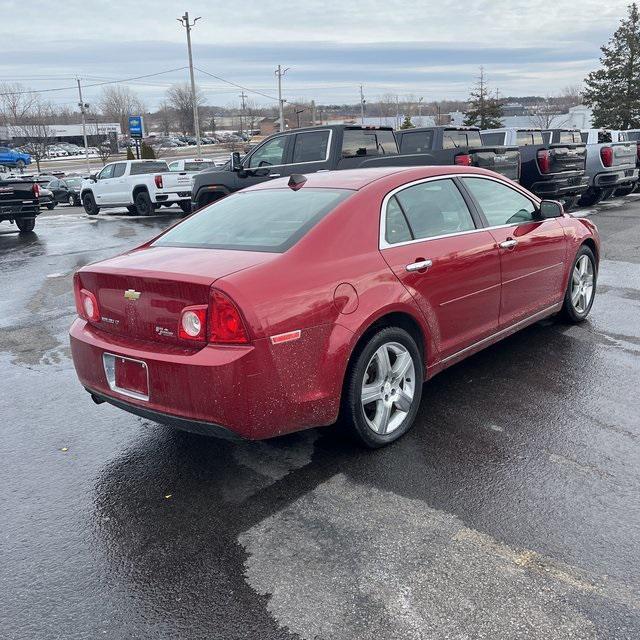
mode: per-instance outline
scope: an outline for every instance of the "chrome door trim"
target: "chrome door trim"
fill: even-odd
[[[292,162],[288,164],[268,165],[261,167],[246,167],[242,166],[243,170],[251,171],[259,169],[285,167],[296,165],[315,164],[328,161],[331,153],[331,144],[334,130],[325,128],[312,131],[301,131],[295,130],[288,132],[284,132],[278,137],[282,137],[306,133],[315,133],[321,131],[329,131],[329,136],[325,158],[321,160],[308,161],[297,163]],[[272,141],[272,139],[264,140],[254,151],[254,153],[267,143]]]
[[[504,334],[528,323],[535,321],[553,313],[553,311],[559,307],[561,303],[557,303],[545,308],[538,312],[504,328],[484,338],[441,360],[440,363],[445,363],[451,360],[459,357],[467,352],[477,348],[486,343],[490,342]]]

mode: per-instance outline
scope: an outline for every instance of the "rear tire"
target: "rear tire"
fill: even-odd
[[[54,202],[50,203],[47,203],[46,206],[48,210],[54,210],[56,206],[56,203]]]
[[[87,214],[92,216],[98,214],[100,210],[95,201],[95,199],[92,193],[86,193],[82,198],[83,206]]]
[[[139,214],[135,205],[130,205],[126,207],[128,212],[128,215],[132,215],[133,216]]]
[[[595,299],[597,276],[597,267],[594,255],[588,246],[582,245],[577,253],[572,266],[561,312],[565,320],[574,323],[582,322],[588,315]]]
[[[192,205],[190,200],[187,201],[181,201],[180,200],[179,205],[181,209],[184,214],[190,214],[192,211]]]
[[[599,202],[602,198],[603,194],[603,190],[599,188],[593,187],[589,187],[581,196],[577,204],[582,207],[588,207],[593,206]]]
[[[149,195],[147,191],[141,191],[136,194],[135,199],[135,205],[138,215],[145,216],[152,215],[154,211],[154,208]]]
[[[15,222],[18,228],[20,233],[25,233],[34,231],[35,225],[35,218],[23,218],[21,219],[16,219]]]
[[[353,354],[346,376],[341,413],[342,417],[349,425],[354,436],[363,444],[371,448],[382,447],[398,439],[411,428],[419,408],[423,381],[423,361],[415,341],[409,333],[398,327],[385,327],[376,333]]]
[[[575,207],[578,201],[579,197],[578,196],[575,196],[571,197],[567,197],[563,202],[563,207],[565,212],[568,212]]]

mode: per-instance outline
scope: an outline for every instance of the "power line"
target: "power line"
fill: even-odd
[[[278,98],[256,90],[254,90],[239,84],[225,79],[216,75],[212,74],[197,67],[194,67],[197,71],[225,83],[253,94],[260,95],[267,98],[271,100],[278,101]]]

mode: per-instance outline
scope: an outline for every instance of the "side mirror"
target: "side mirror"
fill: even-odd
[[[543,200],[540,204],[540,216],[542,219],[546,219],[562,217],[564,213],[563,205],[560,202],[552,200]]]
[[[97,182],[98,176],[97,178],[97,174],[91,174],[89,177],[90,180],[94,182]]]
[[[242,170],[242,164],[240,154],[239,152],[232,152],[230,159],[230,170],[236,172]]]

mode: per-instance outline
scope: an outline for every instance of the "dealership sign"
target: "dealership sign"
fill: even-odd
[[[129,133],[132,138],[143,138],[143,120],[142,116],[129,116],[128,120],[129,124]]]

